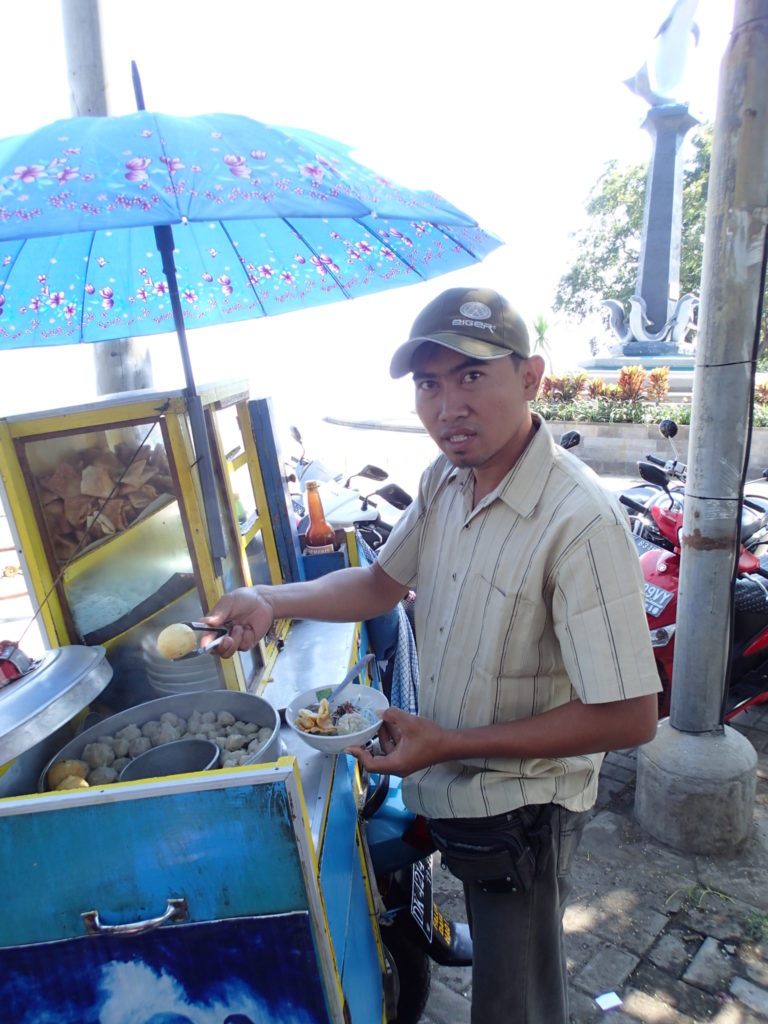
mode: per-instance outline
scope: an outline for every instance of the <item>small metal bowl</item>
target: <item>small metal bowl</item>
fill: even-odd
[[[134,781],[165,776],[210,770],[218,766],[220,754],[219,746],[213,741],[195,738],[188,738],[162,744],[142,753],[125,766],[119,777],[120,782]]]

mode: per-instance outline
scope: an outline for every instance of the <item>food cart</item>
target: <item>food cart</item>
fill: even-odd
[[[183,393],[128,392],[81,407],[0,419],[0,465],[6,506],[24,571],[50,650],[21,677],[0,689],[0,1002],[3,1022],[25,1024],[48,1021],[208,1022],[355,1022],[365,1024],[392,1019],[397,998],[396,973],[382,939],[383,910],[359,813],[366,789],[353,758],[318,754],[280,722],[278,712],[309,685],[336,684],[367,645],[362,624],[278,623],[255,650],[225,662],[212,657],[162,664],[153,642],[167,623],[197,619],[227,590],[239,585],[306,578],[307,567],[292,517],[268,400],[251,400],[244,385],[230,384],[201,389],[227,550],[223,559],[211,558]],[[185,716],[219,708],[270,734],[267,743],[232,767],[126,782],[97,783],[78,790],[47,791],[46,771],[66,744],[126,721],[138,730],[181,700]],[[358,562],[351,530],[333,554],[312,557],[311,574]],[[431,895],[420,925],[432,931]]]

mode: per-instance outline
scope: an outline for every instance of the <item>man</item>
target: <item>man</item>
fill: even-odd
[[[473,941],[473,1023],[478,1024],[567,1024],[568,1012],[562,918],[573,854],[596,793],[602,751],[645,743],[655,735],[658,683],[644,613],[639,563],[622,511],[579,460],[555,445],[545,424],[528,409],[545,370],[542,358],[531,354],[525,324],[504,299],[491,290],[453,288],[427,304],[391,363],[393,377],[413,373],[417,413],[443,454],[425,471],[417,496],[370,567],[346,569],[312,582],[241,590],[223,598],[205,621],[237,623],[219,649],[225,656],[254,644],[278,617],[304,617],[335,621],[366,619],[392,608],[410,586],[416,590],[416,631],[420,671],[419,717],[388,708],[380,735],[383,757],[358,748],[351,751],[366,768],[404,776],[403,797],[408,808],[426,816],[447,866],[462,879]]]

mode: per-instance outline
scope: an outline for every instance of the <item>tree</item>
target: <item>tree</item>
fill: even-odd
[[[585,208],[590,219],[583,232],[577,233],[578,253],[575,262],[559,281],[553,309],[568,312],[581,319],[600,309],[603,298],[613,298],[626,303],[636,291],[648,163],[621,169],[616,161],[610,161],[591,191]],[[712,125],[701,125],[692,136],[693,152],[684,169],[680,282],[681,294],[700,291],[706,199],[712,140]]]
[[[548,322],[543,314],[539,314],[533,321],[533,326],[535,334],[533,341],[533,351],[541,354],[549,364],[551,371],[551,346],[547,334],[549,326]]]

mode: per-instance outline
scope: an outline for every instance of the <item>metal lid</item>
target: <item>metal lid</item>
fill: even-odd
[[[48,651],[31,669],[19,679],[0,689],[0,765],[5,764],[50,735],[84,708],[106,687],[112,676],[112,669],[107,661],[105,648],[100,646],[89,647],[73,645]]]

